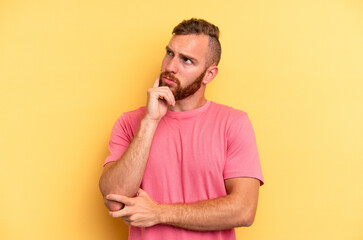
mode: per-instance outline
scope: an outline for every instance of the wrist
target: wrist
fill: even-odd
[[[159,223],[160,224],[166,224],[170,222],[169,219],[168,215],[169,211],[166,204],[158,204],[157,220]]]
[[[147,136],[153,136],[158,125],[159,121],[158,121],[145,117],[141,120],[140,125],[138,131],[135,136],[135,138],[140,138],[144,139]]]
[[[157,119],[150,117],[146,114],[145,115],[142,120],[141,123],[141,124],[149,126],[157,126],[160,120],[161,119]]]
[[[143,116],[145,117],[141,120],[139,128],[140,129],[140,133],[144,135],[151,131],[153,134],[156,129],[158,125],[159,121],[157,120],[152,119],[147,117],[148,116]]]

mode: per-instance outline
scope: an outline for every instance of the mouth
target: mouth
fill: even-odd
[[[176,84],[177,83],[173,80],[165,77],[163,77],[164,82],[170,85]]]

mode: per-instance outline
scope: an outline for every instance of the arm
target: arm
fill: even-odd
[[[147,119],[143,119],[140,124],[139,128],[128,148],[119,160],[115,162],[111,162],[105,165],[99,182],[99,186],[103,197],[111,193],[116,193],[131,197],[135,195],[141,183],[151,144],[154,133],[157,126],[157,122],[148,121]],[[104,199],[105,204],[109,210],[121,210],[122,204]]]
[[[105,196],[111,193],[121,194],[130,197],[135,196],[140,186],[143,176],[154,134],[159,121],[166,113],[167,109],[167,105],[174,105],[175,101],[171,91],[168,87],[158,87],[159,79],[155,81],[153,88],[148,89],[148,99],[146,113],[140,124],[139,128],[130,144],[128,148],[118,161],[109,163],[104,168],[99,183],[100,190],[104,198],[105,204],[109,210],[119,210],[122,208],[122,204],[112,201],[107,200]]]
[[[223,197],[193,203],[183,204],[158,204],[151,199],[145,192],[141,190],[136,198],[129,198],[117,195],[110,195],[108,198],[125,204],[125,208],[119,211],[109,213],[114,217],[122,217],[126,224],[138,227],[148,227],[157,224],[165,224],[191,230],[202,231],[208,231],[228,229],[244,226],[249,226],[253,223],[257,207],[259,188],[260,184],[259,180],[252,178],[233,178],[225,180],[227,195]]]
[[[225,180],[227,196],[190,204],[161,205],[161,210],[160,219],[162,223],[192,230],[205,231],[219,230],[252,225],[256,213],[259,189],[260,182],[256,179],[248,178],[234,178]]]

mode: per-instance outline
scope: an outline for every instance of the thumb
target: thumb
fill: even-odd
[[[106,196],[106,198],[107,200],[114,201],[125,204],[126,205],[133,205],[133,203],[134,203],[132,198],[129,198],[125,196],[114,194],[110,194]]]
[[[138,196],[147,195],[147,193],[142,189],[140,187],[137,193]]]
[[[153,88],[158,87],[159,87],[160,77],[160,73],[159,75],[155,81],[153,85]]]

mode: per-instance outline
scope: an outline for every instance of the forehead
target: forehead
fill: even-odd
[[[208,49],[209,37],[205,35],[200,35],[190,34],[188,35],[174,35],[171,39],[168,45],[168,47],[172,49],[175,53],[179,53],[198,58],[201,58],[206,56]]]

